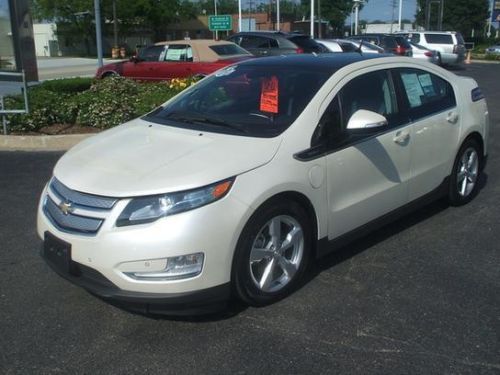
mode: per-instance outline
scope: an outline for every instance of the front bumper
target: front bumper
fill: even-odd
[[[40,253],[41,256],[50,267],[54,271],[63,278],[97,296],[120,307],[137,312],[148,314],[193,315],[210,313],[218,310],[224,307],[229,299],[231,294],[230,284],[228,283],[205,289],[190,292],[178,293],[153,293],[126,291],[121,289],[96,270],[73,261],[70,262],[70,267],[66,270],[59,267],[44,256],[43,244]]]
[[[229,195],[218,201],[191,211],[166,217],[151,223],[126,227],[115,227],[116,219],[127,203],[127,199],[120,200],[111,211],[96,234],[90,235],[64,232],[54,225],[44,212],[43,205],[46,192],[45,188],[38,208],[37,229],[40,238],[45,238],[47,233],[69,245],[71,266],[67,269],[60,269],[49,263],[58,274],[70,281],[105,299],[138,307],[140,311],[152,312],[177,313],[184,309],[187,314],[193,311],[204,312],[205,307],[228,299],[233,254],[239,235],[251,212],[248,206]],[[204,253],[204,261],[201,273],[193,277],[171,280],[139,280],[129,277],[127,272],[159,271],[155,267],[161,259],[191,254],[200,252]]]

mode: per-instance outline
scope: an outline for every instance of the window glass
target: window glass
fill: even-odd
[[[410,34],[411,43],[412,42],[416,44],[419,44],[420,42],[420,34]]]
[[[139,53],[139,56],[140,60],[145,61],[158,61],[160,60],[160,56],[165,49],[165,46],[161,45],[162,46],[152,46],[143,48]]]
[[[147,120],[170,126],[184,127],[198,130],[261,137],[270,137],[278,135],[294,122],[318,90],[331,75],[331,71],[312,71],[295,67],[260,65],[242,65],[228,67],[206,78],[183,92],[165,105],[147,116]]]
[[[345,129],[341,120],[340,101],[338,94],[331,102],[322,116],[318,125],[313,134],[311,141],[311,147],[322,145],[327,145],[338,144],[345,136]]]
[[[428,44],[453,44],[453,42],[452,35],[448,34],[425,34],[425,38]]]
[[[382,38],[382,46],[387,49],[394,49],[398,46],[394,37],[393,37],[386,36]]]
[[[248,55],[248,52],[243,49],[237,45],[231,44],[223,44],[221,45],[216,45],[210,46],[210,50],[211,49],[220,56],[225,56],[244,55]]]
[[[190,46],[186,45],[178,45],[172,44],[174,45],[169,45],[165,55],[164,61],[176,62],[183,61],[193,61],[192,50]]]
[[[9,3],[7,0],[0,0],[0,70],[16,70],[15,57],[12,33],[10,16]]]
[[[420,117],[445,110],[456,105],[455,97],[452,86],[446,81],[435,75],[425,71],[416,69],[399,69],[399,73],[409,106],[413,113]]]
[[[341,96],[342,112],[345,126],[353,114],[358,110],[362,109],[375,112],[385,116],[390,124],[394,122],[398,113],[397,102],[394,90],[387,71],[383,70],[369,73],[363,75],[355,78],[345,85],[341,91]]]
[[[244,36],[246,37],[242,37],[241,46],[241,47],[246,48],[268,48],[270,47],[269,40],[270,39],[262,37],[254,36]]]

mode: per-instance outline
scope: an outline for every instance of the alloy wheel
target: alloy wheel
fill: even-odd
[[[256,287],[263,292],[270,293],[276,292],[282,289],[291,282],[300,267],[304,251],[304,235],[302,227],[297,220],[290,216],[286,215],[280,215],[274,217],[265,224],[259,231],[251,248],[249,261],[250,273],[253,282]]]

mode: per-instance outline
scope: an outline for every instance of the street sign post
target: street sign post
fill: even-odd
[[[209,30],[212,31],[228,31],[232,30],[232,16],[230,15],[217,15],[215,16],[209,16],[209,20],[208,18],[209,24]]]

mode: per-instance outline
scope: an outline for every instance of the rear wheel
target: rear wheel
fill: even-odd
[[[239,240],[233,264],[233,285],[237,296],[246,303],[256,306],[266,305],[277,301],[290,293],[297,285],[306,269],[311,251],[311,233],[310,222],[304,209],[295,202],[280,201],[276,204],[264,206],[255,213],[245,227]]]
[[[481,169],[480,168],[481,157],[479,144],[475,140],[470,139],[464,142],[457,155],[454,165],[449,188],[449,203],[455,206],[459,206],[467,203],[473,199],[477,193],[478,187],[478,180]]]

